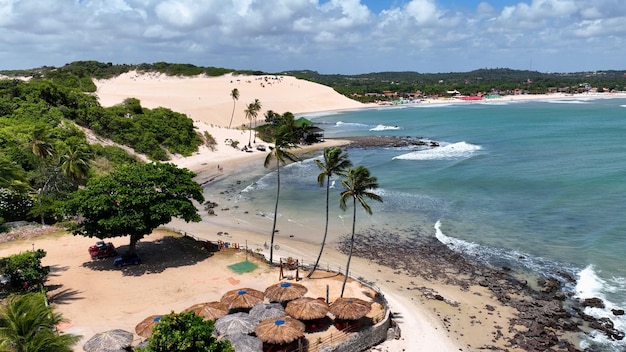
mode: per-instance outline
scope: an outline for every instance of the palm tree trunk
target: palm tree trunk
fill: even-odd
[[[344,277],[344,279],[342,285],[341,293],[340,297],[343,297],[346,284],[349,273],[349,269],[352,255],[353,251],[354,241],[355,232],[356,216],[356,198],[354,198],[353,201],[353,220],[352,231],[348,261],[346,267],[346,271]]]
[[[252,123],[251,121],[250,125],[249,140],[248,147],[251,148],[252,146],[251,147],[252,131]]]
[[[269,260],[271,265],[273,262],[274,239],[276,228],[277,216],[278,212],[278,208],[280,189],[280,162],[277,157],[277,191],[275,207],[274,212],[274,216],[271,236],[270,247],[270,256]]]
[[[327,177],[326,188],[326,215],[325,230],[319,253],[315,263],[313,267],[309,273],[308,272],[307,278],[310,278],[316,269],[322,256],[328,231],[329,217],[329,200],[330,176]]]
[[[233,108],[232,112],[231,117],[228,128],[230,129],[232,124],[232,121],[234,117],[234,113],[236,104],[235,100],[233,98]]]

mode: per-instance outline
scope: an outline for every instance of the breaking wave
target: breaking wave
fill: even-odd
[[[481,146],[463,142],[459,142],[451,144],[443,146],[429,149],[419,150],[393,157],[393,159],[406,160],[443,160],[456,159],[469,158],[475,155],[477,151],[482,150]]]

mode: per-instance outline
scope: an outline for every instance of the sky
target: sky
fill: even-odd
[[[48,66],[59,67],[74,61],[91,60],[116,64],[135,64],[160,62],[179,63],[275,73],[290,70],[314,70],[324,74],[353,74],[388,71],[412,71],[425,73],[462,72],[485,68],[506,68],[544,72],[571,72],[626,69],[626,1],[622,0],[260,0],[0,0],[0,70],[26,69]]]

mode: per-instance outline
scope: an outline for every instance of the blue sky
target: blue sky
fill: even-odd
[[[76,60],[94,60],[119,64],[151,63],[160,61],[272,72],[305,69],[328,73],[350,74],[385,71],[413,71],[426,73],[467,71],[482,68],[530,69],[542,72],[561,72],[626,69],[626,0],[382,0],[33,0],[0,0],[0,70],[33,68],[43,66],[60,66]]]

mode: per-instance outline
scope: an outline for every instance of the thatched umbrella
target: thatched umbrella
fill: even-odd
[[[254,305],[263,301],[264,297],[262,292],[254,289],[248,288],[242,288],[240,289],[232,290],[225,293],[222,297],[220,301],[226,305],[228,309],[249,308],[253,307]]]
[[[140,336],[147,338],[151,336],[153,328],[157,325],[161,318],[161,315],[152,315],[147,317],[135,326],[135,332]]]
[[[304,320],[309,320],[320,319],[325,317],[329,311],[329,307],[327,303],[322,300],[309,297],[303,297],[290,301],[285,309],[285,312],[295,319]]]
[[[86,342],[83,346],[84,351],[91,352],[104,352],[118,350],[122,350],[129,347],[133,340],[133,333],[119,329],[116,329],[96,334]]]
[[[215,330],[221,335],[249,334],[253,332],[258,322],[247,313],[240,312],[226,315],[215,322]]]
[[[281,282],[268,287],[265,291],[265,295],[270,301],[277,302],[286,302],[304,296],[308,290],[305,286],[295,283]]]
[[[279,319],[268,319],[261,322],[258,325],[255,329],[255,334],[261,341],[273,344],[284,344],[289,343],[304,336],[305,324],[293,318],[287,316]]]
[[[329,308],[329,311],[334,315],[336,319],[347,320],[355,320],[359,319],[363,317],[370,312],[371,308],[371,303],[357,298],[339,298],[332,303]]]
[[[251,317],[255,319],[260,322],[260,321],[272,318],[278,318],[282,317],[286,315],[285,311],[282,305],[278,303],[271,303],[267,304],[259,303],[252,307],[249,313]]]
[[[193,311],[197,315],[202,317],[207,320],[212,320],[214,321],[222,317],[228,313],[228,307],[223,303],[216,301],[212,302],[198,303],[186,309],[185,308],[185,312]]]
[[[229,340],[235,351],[240,352],[263,352],[263,344],[261,340],[256,337],[244,334],[236,334],[234,335],[227,336],[223,339]]]

